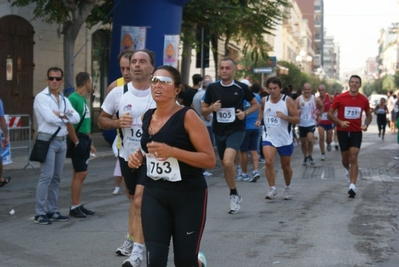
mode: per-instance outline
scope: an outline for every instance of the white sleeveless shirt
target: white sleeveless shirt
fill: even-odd
[[[272,103],[269,99],[268,95],[265,100],[264,113],[263,119],[266,130],[262,136],[262,140],[270,142],[274,147],[280,147],[290,145],[293,143],[293,131],[291,123],[276,116],[276,112],[279,111],[283,113],[284,115],[289,116],[286,100],[288,96],[282,95],[280,100],[276,103]]]
[[[315,126],[316,124],[316,118],[315,113],[317,109],[315,102],[315,96],[311,95],[310,99],[306,102],[301,94],[299,101],[299,108],[301,109],[300,118],[300,123],[297,125],[301,127],[306,127]]]

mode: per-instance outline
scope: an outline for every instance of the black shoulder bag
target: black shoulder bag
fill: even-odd
[[[36,140],[30,155],[29,160],[43,163],[45,161],[48,151],[51,141],[55,138],[58,132],[60,131],[61,127],[58,127],[58,128],[48,141],[40,140],[36,138]]]

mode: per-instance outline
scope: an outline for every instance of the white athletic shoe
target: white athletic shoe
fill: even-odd
[[[269,191],[266,196],[265,199],[274,200],[277,195],[277,193],[275,189],[270,188]]]
[[[292,198],[291,192],[291,188],[289,187],[285,187],[283,194],[283,199],[286,200],[291,200]]]
[[[230,195],[230,203],[229,214],[236,214],[240,208],[240,204],[242,201],[242,200],[241,196],[237,195]]]
[[[139,253],[135,252],[132,252],[132,253],[128,259],[123,262],[122,267],[140,267],[143,259],[143,255]]]
[[[207,267],[207,261],[205,256],[203,252],[199,252],[198,255],[198,260],[202,263],[202,267]]]
[[[112,194],[114,195],[118,195],[119,193],[120,188],[118,187],[116,187],[113,192]]]
[[[123,243],[120,247],[117,248],[116,253],[121,256],[130,256],[131,253],[133,248],[133,240],[129,239],[131,238],[126,237]]]

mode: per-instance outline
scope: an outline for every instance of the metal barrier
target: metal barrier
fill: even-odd
[[[25,169],[29,166],[35,169],[29,160],[29,156],[31,151],[32,139],[32,122],[29,114],[5,114],[5,119],[7,123],[9,131],[9,140],[11,147],[12,157],[19,157],[17,156],[25,157],[26,155],[27,163],[23,169]],[[18,152],[15,150],[20,150]]]

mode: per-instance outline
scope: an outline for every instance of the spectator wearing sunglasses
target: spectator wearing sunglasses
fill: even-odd
[[[43,225],[51,224],[54,221],[64,222],[69,220],[69,217],[61,215],[58,210],[58,201],[59,187],[66,154],[66,136],[68,135],[67,124],[77,124],[81,118],[72,106],[69,100],[59,92],[63,81],[63,73],[62,69],[56,67],[48,68],[47,75],[47,87],[36,95],[34,102],[34,111],[36,116],[38,127],[38,132],[37,139],[46,141],[50,140],[51,136],[59,129],[55,137],[51,142],[45,161],[40,164],[41,169],[36,191],[35,218],[35,223]]]

